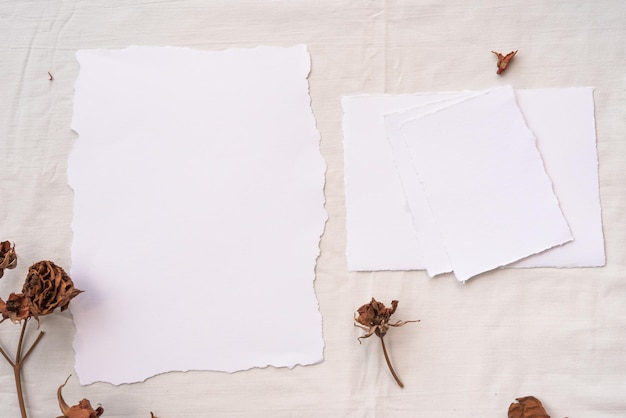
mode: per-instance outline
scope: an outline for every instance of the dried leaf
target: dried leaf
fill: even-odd
[[[0,242],[0,279],[4,273],[4,269],[12,269],[16,267],[17,263],[17,256],[15,252],[15,246],[8,241]]]
[[[58,307],[62,312],[68,308],[70,300],[82,292],[82,291],[75,288],[72,280],[62,268],[49,261],[41,261],[30,266],[22,291],[30,301],[30,309],[32,316],[38,319],[39,316],[50,314]]]
[[[504,55],[495,51],[491,51],[492,53],[496,55],[498,59],[497,66],[498,67],[497,74],[500,74],[505,71],[509,63],[516,54],[518,50],[516,50]]]
[[[509,408],[508,413],[508,418],[551,418],[547,413],[543,407],[541,402],[536,398],[532,396],[526,396],[528,397],[516,398],[519,403],[512,403]]]

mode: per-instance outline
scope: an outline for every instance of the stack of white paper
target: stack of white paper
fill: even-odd
[[[459,280],[466,280],[478,274],[501,266],[538,267],[576,267],[605,265],[598,185],[592,88],[582,88],[515,91],[509,86],[482,91],[399,96],[375,96],[347,97],[343,99],[348,238],[348,262],[350,271],[426,269],[431,276],[453,271]]]

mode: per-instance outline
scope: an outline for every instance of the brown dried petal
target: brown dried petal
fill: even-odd
[[[2,314],[2,318],[1,322],[8,318],[14,323],[18,323],[30,316],[29,301],[22,293],[17,294],[12,292],[5,303],[0,297],[0,313]]]
[[[373,309],[371,303],[361,306],[357,311],[358,316],[355,319],[357,322],[367,327],[373,325],[374,318],[375,314]]]
[[[50,261],[41,261],[31,266],[22,290],[31,303],[30,308],[32,314],[35,318],[52,313],[56,308],[60,308],[62,312],[67,309],[71,300],[82,291],[75,288],[71,279],[63,269]]]
[[[57,395],[59,406],[63,415],[57,418],[99,418],[104,412],[103,407],[99,405],[95,410],[92,407],[89,400],[83,399],[76,405],[70,407],[65,401],[62,395],[62,389],[69,379],[69,375],[65,382],[57,389]]]
[[[508,418],[551,418],[547,413],[543,407],[541,402],[536,398],[532,396],[517,398],[518,403],[512,403],[509,408],[508,413]]]
[[[101,416],[104,412],[103,406],[99,406],[94,410],[90,403],[90,401],[86,399],[82,399],[78,404],[71,407],[67,410],[63,416],[58,418],[97,418]]]
[[[501,74],[504,70],[505,71],[509,63],[516,54],[518,50],[516,50],[504,55],[495,51],[491,51],[492,53],[496,55],[498,59],[497,66],[498,67],[497,74]]]
[[[15,247],[8,241],[0,242],[0,279],[4,273],[4,269],[12,269],[16,267],[17,263],[17,256],[15,252]]]

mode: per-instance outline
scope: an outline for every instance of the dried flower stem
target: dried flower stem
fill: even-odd
[[[400,327],[410,322],[419,322],[419,320],[399,321],[392,323],[389,322],[391,315],[396,311],[399,301],[393,300],[390,308],[372,298],[371,302],[360,307],[357,311],[358,316],[355,316],[355,325],[368,333],[358,338],[359,343],[364,339],[374,335],[380,338],[385,359],[389,369],[397,383],[402,388],[405,386],[401,382],[391,364],[383,338],[391,327]]]
[[[380,339],[385,359],[389,369],[398,385],[402,388],[404,388],[403,384],[397,375],[393,368],[389,357],[387,351],[386,346],[384,342],[384,339],[381,335]]]
[[[12,360],[7,354],[1,346],[0,348],[0,352],[13,369],[16,388],[21,415],[22,418],[27,418],[25,403],[22,387],[21,374],[21,369],[24,362],[28,357],[34,348],[39,342],[45,333],[41,331],[29,349],[22,356],[25,333],[29,318],[26,318],[23,323],[18,343],[15,360]]]

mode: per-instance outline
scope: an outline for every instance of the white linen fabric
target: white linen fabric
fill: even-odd
[[[310,94],[327,169],[325,190],[328,218],[317,262],[315,288],[323,321],[324,361],[318,365],[259,369],[237,372],[177,372],[160,375],[141,383],[118,386],[100,383],[82,387],[73,374],[63,392],[69,404],[85,398],[105,406],[105,416],[148,417],[151,410],[160,418],[221,416],[384,417],[422,416],[431,418],[502,417],[515,397],[533,395],[541,398],[552,417],[622,418],[626,413],[626,358],[623,354],[626,324],[625,190],[626,110],[626,52],[621,44],[626,37],[626,5],[620,0],[497,1],[469,2],[458,0],[443,2],[398,0],[274,1],[53,1],[47,2],[0,0],[0,238],[15,241],[20,258],[17,269],[8,271],[0,281],[0,296],[4,301],[11,291],[19,291],[29,264],[47,258],[69,270],[73,195],[66,176],[68,156],[77,136],[71,129],[73,88],[79,72],[77,49],[123,48],[133,45],[190,47],[205,51],[239,47],[307,45],[311,57]],[[353,273],[347,271],[341,96],[479,90],[502,85],[519,89],[594,86],[599,176],[607,267],[583,269],[509,269],[487,272],[462,285],[449,275],[430,280],[425,271]],[[74,369],[72,308],[40,319],[44,337],[25,363],[24,385],[30,418],[58,416],[56,389]],[[356,341],[361,332],[352,325],[353,312],[373,296],[382,302],[401,301],[393,318],[422,320],[390,331],[386,339],[391,358],[406,388],[398,388],[386,368],[378,340]],[[11,370],[4,362],[0,363],[0,417],[19,417]],[[7,321],[0,325],[0,344],[9,351],[14,351],[20,328]],[[518,53],[502,76],[496,75],[496,60],[491,50],[506,52],[517,49]],[[184,312],[167,312],[181,321],[195,321],[208,330],[213,318],[188,318]],[[120,311],[132,315],[132,306],[119,306]],[[102,346],[116,345],[116,341],[103,339]],[[27,334],[27,341],[34,339],[34,328]]]

